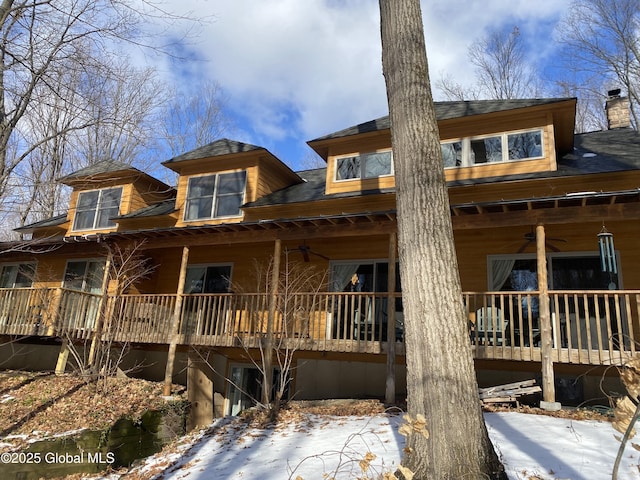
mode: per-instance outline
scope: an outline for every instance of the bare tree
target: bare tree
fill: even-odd
[[[437,124],[430,85],[419,0],[380,0],[383,73],[386,81],[394,156],[398,223],[400,272],[403,279],[403,300],[405,319],[408,402],[408,412],[414,426],[409,432],[402,464],[414,472],[416,479],[440,479],[481,478],[506,479],[506,475],[489,439],[478,398],[477,385],[462,296]]]
[[[602,87],[609,84],[609,88],[602,88],[601,96],[603,102],[605,91],[613,87],[620,87],[628,94],[633,124],[637,129],[638,121],[638,109],[640,102],[640,26],[640,3],[636,0],[574,0],[568,10],[568,14],[558,26],[558,36],[564,48],[562,54],[565,64],[575,69],[580,75],[577,85],[592,84],[596,78]]]
[[[575,129],[578,133],[603,130],[608,128],[605,112],[603,105],[606,100],[605,93],[607,89],[600,80],[593,78],[583,78],[578,82],[575,76],[569,76],[568,69],[565,70],[563,78],[555,80],[554,95],[565,97],[577,97]]]
[[[260,372],[262,379],[262,399],[252,399],[266,409],[271,420],[275,420],[285,398],[293,377],[295,354],[300,347],[310,336],[310,328],[314,323],[312,317],[321,311],[321,293],[326,285],[328,272],[308,263],[290,259],[290,252],[285,250],[283,257],[284,261],[279,267],[275,267],[276,261],[272,258],[267,265],[256,262],[253,277],[257,283],[248,289],[253,292],[261,292],[269,297],[276,291],[273,306],[272,319],[265,318],[265,312],[257,310],[252,313],[256,316],[253,324],[265,326],[261,329],[262,341],[258,344],[259,360],[248,353],[250,345],[246,345],[241,338],[237,339],[244,347],[255,366]],[[235,290],[243,291],[247,285],[236,285]],[[272,382],[275,369],[276,382]],[[270,328],[265,324],[273,322]],[[273,281],[278,282],[275,289]]]
[[[84,165],[106,158],[131,160],[135,156],[140,156],[139,148],[149,143],[148,132],[144,132],[142,117],[165,98],[150,70],[139,71],[129,66],[121,47],[125,43],[168,53],[168,47],[155,47],[144,27],[149,19],[171,25],[186,19],[193,26],[193,19],[177,16],[162,9],[152,0],[132,4],[125,0],[21,0],[0,0],[0,204],[3,210],[15,211],[10,207],[26,199],[28,206],[21,214],[22,220],[38,216],[36,210],[51,211],[51,202],[40,207],[38,197],[52,199],[50,179],[28,178],[41,173],[50,173],[51,168],[43,166],[43,162],[53,158],[52,171],[64,170],[59,162],[70,162],[72,146]],[[24,190],[25,179],[31,189]],[[34,156],[33,164],[24,166]],[[146,129],[154,123],[147,120]],[[0,212],[6,218],[7,211]]]
[[[445,76],[436,81],[436,86],[449,100],[490,99],[509,99],[533,97],[538,96],[541,91],[540,82],[534,68],[526,60],[525,51],[520,31],[517,26],[510,30],[494,30],[472,44],[469,49],[468,54],[469,61],[475,68],[475,83],[468,85],[459,84],[450,76]]]
[[[231,125],[229,118],[224,114],[224,98],[222,90],[217,83],[210,81],[200,85],[188,92],[175,92],[171,95],[172,100],[165,105],[163,112],[163,119],[160,125],[162,133],[162,141],[166,143],[165,149],[173,155],[185,152],[202,146],[221,138],[229,129]]]

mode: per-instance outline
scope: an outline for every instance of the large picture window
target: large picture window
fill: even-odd
[[[122,187],[113,188],[80,192],[78,196],[74,221],[73,230],[88,230],[106,228],[112,227],[116,225],[111,219],[118,215],[119,211],[122,194]]]
[[[104,274],[105,264],[105,260],[78,260],[76,261],[68,261],[66,267],[64,276],[63,287],[69,289],[92,293],[101,293]]]
[[[197,220],[236,216],[240,216],[240,208],[243,202],[246,183],[246,171],[236,172],[193,177],[189,179],[185,213],[185,220]]]
[[[35,263],[21,263],[19,264],[10,264],[0,265],[0,288],[26,288],[31,287],[34,279],[36,267]]]
[[[542,129],[517,132],[507,132],[496,135],[477,137],[467,137],[451,141],[441,142],[441,148],[443,160],[445,168],[467,167],[475,165],[540,158],[543,156]]]
[[[375,178],[393,174],[392,161],[392,154],[390,150],[389,151],[365,153],[353,156],[336,158],[336,180],[345,180]]]

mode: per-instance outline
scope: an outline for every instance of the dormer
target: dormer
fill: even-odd
[[[572,149],[576,99],[572,98],[556,99],[498,100],[446,102],[436,102],[435,106],[446,177],[448,181],[468,180],[534,172],[555,171],[557,167],[557,156]],[[388,116],[354,126],[308,142],[311,147],[327,162],[326,194],[391,189],[395,187],[389,117]]]
[[[302,182],[301,178],[267,150],[262,147],[226,139],[222,139],[168,160],[162,164],[179,174],[175,207],[178,215],[176,226],[191,226],[238,222],[243,221],[243,212],[241,206],[279,189]]]
[[[174,190],[166,184],[127,164],[110,160],[102,161],[63,177],[58,181],[73,188],[65,224],[67,236],[87,235],[118,230],[117,217],[162,201],[174,195]]]

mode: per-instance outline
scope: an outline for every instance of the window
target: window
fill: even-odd
[[[246,183],[246,171],[193,177],[189,179],[185,213],[185,220],[196,220],[236,216],[240,216],[240,208],[243,202]]]
[[[230,285],[232,265],[195,265],[187,267],[187,271],[184,289],[184,293],[188,294],[209,293],[227,293],[230,289]]]
[[[23,263],[21,264],[7,264],[0,266],[0,288],[26,288],[31,287],[34,279],[36,266],[35,263]]]
[[[390,150],[388,151],[367,153],[354,156],[342,157],[336,159],[336,180],[345,180],[358,179],[375,178],[392,174],[392,154]]]
[[[80,260],[76,261],[68,261],[66,267],[63,284],[63,288],[92,293],[101,293],[104,274],[105,264],[105,260]]]
[[[445,168],[465,167],[482,164],[503,162],[539,158],[543,157],[542,138],[542,129],[519,132],[508,132],[498,135],[478,137],[467,137],[453,141],[441,142],[441,148],[443,160]]]
[[[587,290],[591,289],[602,290],[619,288],[619,275],[602,272],[598,253],[587,254],[547,253],[549,288],[555,290]],[[489,256],[489,289],[495,291],[530,291],[537,290],[537,262],[534,255],[524,254],[507,256]]]
[[[386,292],[388,289],[388,261],[370,261],[352,262],[332,262],[331,267],[331,282],[330,287],[332,291],[357,292]],[[399,271],[396,267],[396,291],[401,291],[400,286]]]
[[[122,195],[122,187],[81,192],[78,194],[73,230],[88,230],[112,227],[116,225],[111,219],[119,214],[120,203]]]

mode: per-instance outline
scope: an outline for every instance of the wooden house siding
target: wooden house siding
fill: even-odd
[[[300,182],[301,180],[297,175],[286,167],[273,157],[269,156],[261,156],[258,160],[258,182],[256,190],[256,199],[260,198],[273,192]]]

